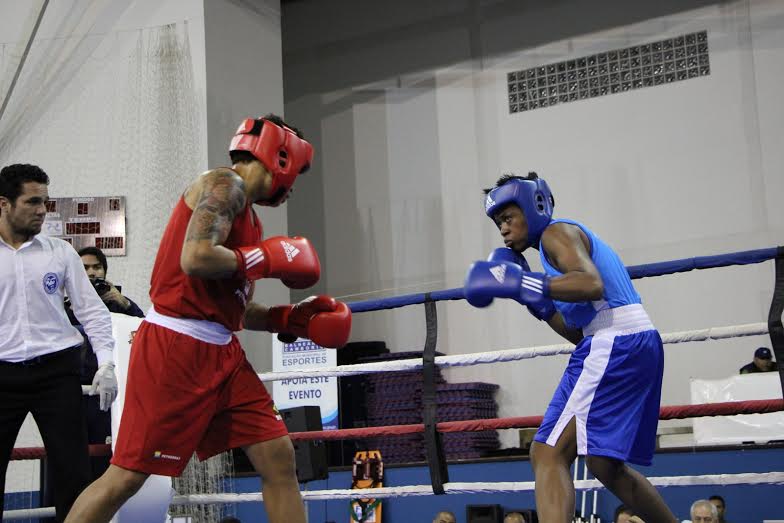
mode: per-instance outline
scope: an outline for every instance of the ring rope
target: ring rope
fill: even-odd
[[[324,377],[349,376],[387,372],[411,371],[421,369],[423,365],[421,358],[348,365],[292,370],[284,372],[271,372],[258,374],[262,381],[277,381],[317,375]],[[573,344],[558,344],[457,355],[441,356],[435,358],[435,364],[440,367],[467,366],[529,359],[541,356],[549,356],[572,353],[575,349]],[[663,343],[668,344],[725,339],[768,334],[768,327],[765,322],[739,325],[715,327],[662,334]]]
[[[659,420],[747,414],[757,414],[784,411],[784,399],[769,399],[690,405],[665,406],[660,409]],[[420,433],[424,431],[424,424],[406,424],[401,425],[289,433],[290,438],[294,441],[360,439]],[[540,426],[543,416],[527,416],[442,422],[437,424],[438,433],[463,432],[473,432],[517,428],[531,428]],[[22,447],[13,449],[11,460],[31,460],[44,458],[46,454],[44,447]],[[110,445],[90,445],[90,456],[110,456]]]
[[[19,447],[13,449],[10,458],[11,461],[18,460],[36,460],[46,458],[46,452],[44,447]],[[111,456],[111,445],[107,444],[90,444],[88,450],[89,456],[94,457],[105,456]]]
[[[746,414],[757,414],[784,411],[784,399],[769,399],[705,404],[665,406],[660,409],[659,419],[663,420]],[[293,441],[359,439],[420,433],[424,431],[424,424],[408,424],[403,425],[291,433],[290,436]],[[442,422],[437,424],[438,433],[465,432],[473,432],[517,428],[534,428],[541,424],[543,416],[512,417]]]
[[[776,484],[784,484],[784,472],[770,472],[766,473],[749,473],[685,476],[649,477],[649,481],[656,487],[713,486]],[[413,486],[385,487],[369,489],[344,489],[305,491],[300,492],[304,501],[314,501],[344,499],[355,499],[361,494],[363,498],[371,498],[378,499],[394,497],[421,496],[433,495],[432,485],[411,485]],[[452,482],[444,484],[445,494],[482,494],[534,491],[534,481],[526,482]],[[199,494],[175,496],[171,505],[189,505],[198,504],[255,502],[264,500],[261,493],[248,493],[244,494]],[[599,481],[595,480],[578,480],[574,482],[575,491],[592,491],[601,490],[605,488]]]
[[[784,484],[784,472],[770,472],[766,473],[749,473],[685,476],[652,477],[648,478],[653,486],[663,487],[709,486]],[[368,489],[343,489],[308,491],[301,491],[303,501],[317,501],[347,499],[356,499],[360,493],[363,497],[378,499],[397,497],[424,496],[434,495],[432,485],[414,485],[412,486],[384,487]],[[532,481],[525,482],[451,482],[443,485],[445,494],[486,494],[524,492],[534,490],[536,484]],[[171,506],[181,506],[226,503],[262,502],[263,498],[262,493],[230,494],[199,494],[174,496]],[[36,517],[51,517],[55,515],[55,509],[51,507],[42,508],[6,511],[2,520],[18,520]],[[605,489],[599,480],[574,480],[575,491],[596,491]]]
[[[42,518],[54,518],[56,515],[56,511],[55,507],[45,507],[41,508],[22,509],[10,510],[5,510],[2,517],[2,521],[23,520]]]
[[[693,270],[762,263],[769,260],[776,259],[779,254],[780,246],[760,249],[666,261],[625,267],[631,279],[638,279],[692,271]],[[353,313],[385,310],[423,303],[427,300],[435,301],[454,300],[464,300],[464,289],[460,287],[424,293],[402,295],[372,300],[368,300],[346,303]]]

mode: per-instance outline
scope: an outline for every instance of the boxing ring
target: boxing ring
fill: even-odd
[[[462,287],[428,293],[412,294],[381,299],[353,302],[348,305],[355,314],[423,304],[425,309],[426,339],[422,358],[296,370],[259,374],[263,381],[283,380],[306,376],[335,377],[366,375],[381,373],[421,371],[423,378],[422,402],[424,423],[297,433],[290,434],[293,441],[389,438],[409,434],[424,434],[426,457],[430,475],[430,484],[378,488],[361,490],[343,489],[303,491],[304,501],[356,499],[360,491],[363,498],[385,499],[398,497],[452,494],[478,494],[533,491],[535,482],[450,482],[441,436],[447,433],[538,427],[543,416],[514,417],[436,422],[436,369],[508,362],[572,353],[573,344],[559,344],[436,357],[437,331],[436,301],[463,300]],[[784,308],[784,246],[762,249],[683,259],[626,267],[632,279],[660,276],[691,271],[775,261],[775,277],[772,300],[767,320],[759,323],[713,327],[661,334],[665,345],[736,338],[769,334],[778,365],[779,381],[784,392],[784,328],[781,321]],[[784,411],[784,398],[745,401],[661,407],[659,420],[765,413]],[[784,484],[784,467],[778,472],[649,477],[653,486],[664,487]],[[186,505],[257,502],[263,500],[261,493],[174,495],[171,505]],[[596,479],[578,479],[578,466],[574,466],[575,490],[583,493],[582,504],[585,515],[586,493],[599,491],[604,488]],[[15,520],[54,515],[54,508],[6,511],[3,520]],[[40,459],[46,455],[43,448],[16,448],[11,459]],[[106,455],[109,451],[108,445],[93,445],[90,450],[92,455]],[[596,494],[592,500],[596,510]]]

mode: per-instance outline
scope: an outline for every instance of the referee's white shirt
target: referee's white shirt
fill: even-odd
[[[85,330],[95,353],[99,365],[113,361],[114,340],[110,313],[92,286],[78,254],[67,241],[39,234],[18,249],[14,249],[0,238],[0,360],[10,362],[20,362],[82,344],[83,340],[81,333],[70,323],[64,308],[64,295],[66,291],[71,302],[73,311]]]

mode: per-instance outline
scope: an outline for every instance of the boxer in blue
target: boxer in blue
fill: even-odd
[[[660,335],[651,322],[621,260],[611,248],[585,226],[575,221],[552,218],[554,200],[547,183],[533,172],[525,177],[504,174],[492,189],[486,189],[485,211],[498,227],[506,247],[494,250],[487,261],[476,261],[467,273],[464,290],[467,301],[477,307],[486,307],[496,298],[511,298],[525,306],[537,318],[577,345],[532,444],[531,455],[536,483],[536,503],[540,522],[572,522],[576,498],[569,468],[577,455],[586,456],[586,464],[594,476],[647,522],[678,522],[650,481],[626,464],[650,465],[655,447],[663,368],[663,349]],[[545,273],[532,273],[522,253],[528,248],[538,249]]]

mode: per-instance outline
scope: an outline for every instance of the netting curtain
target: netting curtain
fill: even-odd
[[[109,258],[108,280],[123,284],[123,292],[146,309],[148,305],[149,277],[161,234],[174,204],[186,185],[202,168],[200,106],[195,85],[186,23],[145,29],[132,34],[108,35],[104,44],[98,45],[69,85],[64,86],[59,96],[49,94],[45,111],[38,117],[31,113],[32,124],[20,122],[14,130],[4,132],[0,141],[0,161],[3,165],[20,162],[39,164],[51,177],[50,196],[94,196],[123,195],[127,197],[127,257]],[[24,87],[21,83],[17,88],[24,99]]]
[[[127,256],[109,258],[108,279],[123,286],[123,293],[147,310],[150,273],[166,221],[184,188],[204,168],[206,153],[201,146],[205,130],[201,127],[203,105],[195,85],[187,22],[133,31],[36,40],[0,127],[0,164],[31,163],[39,165],[51,176],[50,196],[127,196]],[[223,479],[232,469],[231,455],[225,454],[200,465],[194,460],[174,487],[181,493],[222,492],[226,487]],[[20,56],[20,44],[0,44],[0,71],[4,71],[2,87],[7,88],[7,71],[14,71]],[[219,507],[189,507],[178,512],[200,522],[217,521],[227,508]],[[30,478],[37,471],[19,469],[15,475]]]

